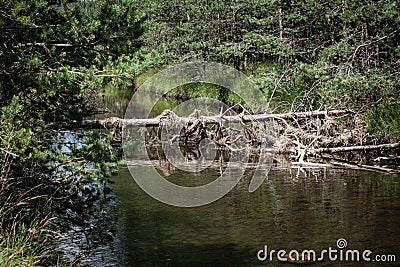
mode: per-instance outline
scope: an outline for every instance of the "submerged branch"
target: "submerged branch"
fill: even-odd
[[[386,167],[376,166],[372,165],[358,164],[346,162],[332,161],[331,164],[337,166],[338,166],[355,169],[371,171],[375,171],[388,174],[400,174],[400,170],[395,169]]]

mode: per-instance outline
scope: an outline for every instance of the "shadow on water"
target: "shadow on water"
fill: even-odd
[[[399,265],[400,249],[400,191],[399,176],[393,176],[377,173],[343,169],[311,169],[299,170],[287,164],[279,165],[275,163],[267,180],[253,193],[247,192],[253,171],[247,171],[237,186],[223,198],[206,206],[194,208],[181,208],[169,206],[155,200],[142,191],[132,178],[127,168],[123,168],[112,180],[119,211],[118,229],[116,234],[118,265],[130,266],[291,266],[300,264],[283,263],[276,260],[276,251],[272,260],[258,261],[256,254],[267,245],[268,251],[284,249],[288,252],[293,249],[300,251],[307,249],[316,251],[318,256],[322,250],[330,248],[337,249],[336,242],[339,238],[346,238],[348,246],[344,249],[364,251],[368,249],[372,251],[371,258],[378,254],[395,254],[398,262],[378,265],[389,266]],[[205,171],[190,174],[173,167],[159,153],[150,153],[151,162],[167,180],[181,185],[196,186],[207,183],[218,178],[222,168],[218,161]],[[105,117],[114,116],[123,117],[131,96],[122,97],[115,93],[104,96],[105,106],[112,112]],[[359,262],[331,261],[325,254],[324,261],[311,263],[311,266],[376,266],[374,263]],[[170,106],[162,102],[155,111],[155,116]]]
[[[378,264],[384,266],[399,266],[400,254],[400,177],[348,169],[311,169],[299,170],[286,164],[274,164],[267,180],[252,194],[247,191],[253,173],[248,170],[237,186],[223,198],[206,206],[194,208],[180,208],[166,205],[155,200],[142,191],[132,178],[127,168],[121,169],[117,176],[113,177],[113,188],[118,202],[119,218],[116,240],[121,251],[117,253],[124,266],[294,266],[300,263],[283,263],[276,260],[276,252],[272,261],[268,259],[262,262],[258,260],[256,254],[267,245],[268,251],[284,249],[288,252],[293,249],[301,251],[305,249],[314,250],[318,253],[327,248],[337,249],[336,243],[339,238],[346,238],[348,246],[344,249],[364,251],[368,249],[372,251],[371,258],[378,254],[396,255],[397,262]],[[173,167],[159,154],[150,152],[151,162],[166,179],[177,184],[196,186],[207,183],[218,178],[221,169],[217,162],[205,171],[189,174]],[[106,97],[106,107],[112,108],[112,116],[122,117],[130,97]],[[330,261],[326,255],[323,262],[306,263],[300,265],[321,266],[376,266],[375,262],[360,262]],[[160,113],[166,105],[160,105]],[[142,162],[138,164],[149,164],[149,162]]]
[[[371,250],[374,254],[394,254],[400,258],[398,243],[400,239],[400,190],[399,177],[359,171],[338,169],[328,169],[324,171],[306,171],[307,177],[303,174],[296,176],[297,171],[289,166],[281,166],[275,165],[270,173],[269,178],[258,190],[252,193],[248,193],[248,185],[251,179],[251,172],[246,172],[244,177],[230,193],[218,201],[202,207],[194,208],[181,208],[169,206],[153,199],[140,189],[130,175],[128,169],[122,169],[114,179],[114,190],[120,205],[120,226],[119,233],[126,266],[282,266],[275,256],[273,261],[260,262],[255,254],[267,244],[269,251],[273,249],[297,250],[312,249],[318,253],[324,249],[337,249],[336,242],[339,238],[345,238],[349,244],[346,249]],[[175,169],[168,179],[175,181],[190,180],[189,184],[199,184],[199,181],[216,179],[220,169],[216,168],[193,176]],[[365,263],[330,261],[326,256],[324,261],[311,264],[314,266],[369,266]]]

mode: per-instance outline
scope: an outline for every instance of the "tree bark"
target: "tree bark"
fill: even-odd
[[[176,117],[178,123],[192,123],[199,119],[206,124],[215,124],[224,122],[226,123],[255,122],[266,121],[274,118],[283,119],[292,119],[317,118],[325,118],[331,116],[340,116],[353,113],[351,110],[332,110],[330,111],[313,111],[305,112],[273,114],[238,115],[230,116],[221,115],[193,117]],[[84,127],[99,128],[115,128],[116,126],[123,127],[136,127],[159,126],[163,116],[161,115],[155,118],[139,119],[125,119],[113,117],[102,120],[84,120],[79,124]]]
[[[314,152],[321,153],[327,152],[328,153],[347,152],[352,151],[362,151],[380,149],[385,149],[396,148],[400,147],[400,143],[393,143],[391,144],[387,144],[371,145],[355,146],[343,147],[323,148],[319,148],[315,150],[314,151]]]

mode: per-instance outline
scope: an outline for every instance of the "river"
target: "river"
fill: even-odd
[[[322,261],[302,263],[314,266],[376,266],[376,256],[389,259],[393,254],[398,262],[379,263],[383,266],[400,266],[400,181],[398,176],[341,168],[300,169],[282,161],[273,165],[267,180],[253,193],[248,193],[248,186],[251,179],[251,171],[246,171],[243,177],[235,188],[221,199],[208,205],[194,208],[185,208],[175,207],[159,202],[148,195],[137,185],[126,167],[120,169],[118,174],[111,178],[118,212],[118,219],[115,242],[117,250],[118,265],[131,266],[281,266],[283,262],[278,260],[278,250],[285,250],[281,258],[291,260],[288,256],[290,251],[313,250]],[[168,180],[178,184],[195,185],[203,184],[218,178],[220,169],[216,166],[195,174],[189,174],[183,171],[167,168],[163,159],[152,158],[153,163]],[[345,255],[349,251],[359,250],[360,262],[353,261]],[[363,261],[364,251],[371,262]],[[325,250],[333,250],[331,255],[321,253]],[[108,257],[114,261],[116,257]]]
[[[400,223],[400,186],[398,177],[375,173],[340,169],[329,169],[318,171],[306,171],[307,177],[303,173],[297,178],[297,171],[289,166],[280,166],[274,165],[267,180],[259,189],[252,193],[247,190],[250,179],[246,174],[237,187],[220,200],[206,206],[194,208],[182,208],[169,206],[155,200],[142,191],[132,178],[126,168],[121,169],[118,175],[113,178],[114,183],[113,187],[119,203],[120,216],[119,229],[124,258],[124,266],[281,266],[275,255],[272,260],[260,261],[255,254],[267,245],[268,250],[314,250],[318,253],[330,247],[338,249],[336,241],[342,237],[348,242],[345,249],[371,250],[374,254],[395,255],[399,258]],[[188,177],[182,171],[176,171],[168,178],[177,181],[186,177],[194,183],[218,177],[218,170]],[[327,257],[313,266],[348,266],[351,262],[331,261]],[[392,263],[384,266],[396,266]],[[357,262],[350,265],[358,266]],[[360,266],[366,266],[364,261]]]

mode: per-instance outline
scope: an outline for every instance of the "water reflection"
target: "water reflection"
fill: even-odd
[[[115,192],[120,203],[120,237],[126,258],[125,266],[256,266],[260,265],[281,266],[281,262],[259,262],[255,254],[266,245],[272,249],[298,250],[311,249],[318,251],[332,247],[336,248],[336,239],[341,238],[347,239],[349,249],[372,250],[374,254],[395,254],[400,257],[398,244],[400,235],[400,192],[399,177],[352,170],[334,169],[308,169],[298,175],[298,171],[285,164],[279,165],[275,164],[268,178],[256,192],[248,193],[248,186],[252,176],[251,170],[245,172],[245,176],[231,192],[220,200],[206,206],[195,208],[177,208],[159,202],[150,197],[135,184],[127,169],[122,169],[118,175],[113,178]],[[164,176],[171,182],[197,185],[217,179],[221,170],[215,166],[202,172],[189,174],[175,169]],[[369,266],[365,263],[332,262],[325,260],[312,266]],[[159,169],[163,174],[163,164],[160,160]]]
[[[112,178],[114,191],[120,204],[119,228],[116,239],[122,248],[120,258],[126,266],[282,266],[281,262],[259,262],[255,254],[266,245],[271,249],[299,250],[312,249],[318,251],[331,247],[336,248],[337,238],[345,238],[348,243],[348,248],[361,250],[370,249],[375,254],[397,254],[397,263],[378,264],[384,266],[399,266],[400,250],[398,245],[400,240],[400,177],[362,171],[338,169],[299,169],[283,163],[274,165],[267,180],[253,194],[247,191],[254,169],[247,170],[245,176],[231,192],[217,202],[199,208],[179,208],[166,205],[155,200],[142,191],[133,180],[127,169],[122,169],[117,176]],[[157,148],[148,148],[149,160],[128,164],[154,164],[165,178],[177,184],[196,186],[214,181],[225,168],[229,155],[217,151],[216,160],[208,169],[198,173],[187,173],[179,170],[169,163]],[[105,116],[123,116],[130,97],[106,96],[104,100],[111,113]],[[377,266],[373,263],[332,262],[325,260],[311,266]],[[158,105],[153,115],[157,115],[167,108],[173,108],[178,104],[166,102]],[[199,151],[194,149],[182,151],[187,158],[199,159]]]

